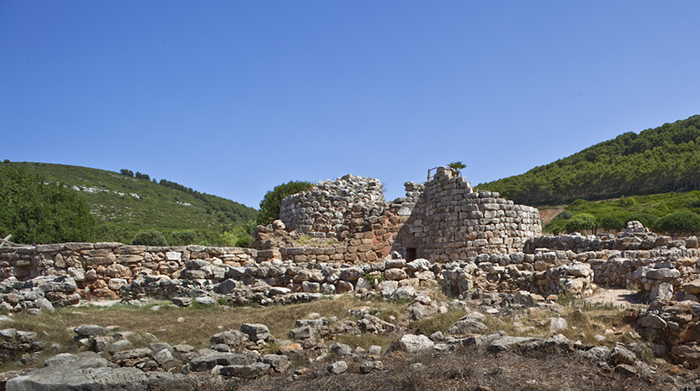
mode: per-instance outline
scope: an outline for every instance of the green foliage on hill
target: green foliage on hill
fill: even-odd
[[[273,190],[267,192],[260,205],[260,213],[257,219],[257,224],[262,225],[266,225],[279,218],[281,202],[284,198],[299,192],[306,191],[316,184],[303,181],[290,181],[290,182],[276,186]]]
[[[679,193],[671,192],[662,194],[635,196],[603,201],[589,201],[581,199],[575,201],[549,223],[542,228],[546,231],[554,233],[563,232],[581,231],[580,226],[574,228],[574,224],[568,225],[569,222],[583,215],[592,216],[596,222],[594,227],[584,229],[589,230],[600,228],[611,231],[617,231],[623,228],[626,222],[635,220],[657,232],[662,232],[674,235],[700,234],[700,225],[695,225],[696,218],[700,211],[700,191],[692,191],[693,192]]]
[[[88,241],[93,239],[95,230],[95,218],[90,213],[90,207],[87,201],[76,192],[61,185],[53,183],[45,184],[45,178],[28,172],[21,167],[2,163],[0,167],[0,238],[12,234],[11,241],[18,243],[46,243],[76,241]]]
[[[201,244],[216,245],[222,244],[222,233],[244,226],[257,218],[258,212],[254,209],[230,200],[196,191],[173,182],[162,180],[158,183],[148,175],[124,169],[120,173],[90,168],[55,164],[5,162],[1,166],[23,167],[28,172],[42,175],[49,184],[64,183],[73,194],[86,200],[90,211],[97,221],[93,241],[113,241],[130,244],[136,234],[142,231],[155,230],[163,232],[168,242],[173,245]]]
[[[519,203],[532,205],[561,204],[580,199],[594,200],[618,197],[622,195],[652,194],[673,191],[686,191],[700,189],[700,116],[694,116],[687,119],[645,130],[637,134],[630,132],[622,134],[614,139],[597,144],[573,155],[543,166],[536,167],[523,174],[481,184],[478,188],[499,192],[505,197]]]

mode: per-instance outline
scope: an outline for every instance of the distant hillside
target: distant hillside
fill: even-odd
[[[497,191],[507,198],[519,203],[531,205],[554,205],[571,202],[577,199],[595,200],[624,196],[661,193],[671,191],[687,191],[700,189],[700,116],[696,115],[687,119],[645,130],[638,134],[631,132],[625,133],[611,140],[597,144],[573,155],[543,166],[536,167],[523,174],[477,185],[479,189]]]
[[[59,182],[78,191],[87,199],[91,206],[91,212],[98,218],[98,233],[95,241],[116,241],[129,243],[136,233],[144,230],[153,229],[168,233],[179,231],[195,231],[199,243],[217,244],[220,233],[242,226],[257,218],[257,210],[227,199],[202,193],[170,181],[162,180],[158,183],[151,181],[148,175],[137,173],[140,178],[109,171],[83,167],[45,163],[13,162],[4,164],[22,165],[28,172],[42,175],[47,182]],[[122,170],[130,174],[129,170]]]

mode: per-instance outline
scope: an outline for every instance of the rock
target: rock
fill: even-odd
[[[302,354],[303,350],[302,346],[298,343],[294,343],[290,344],[284,345],[279,348],[278,349],[277,354],[285,355],[296,354]]]
[[[62,353],[49,358],[44,362],[44,366],[52,366],[66,364],[78,361],[78,356],[68,353]]]
[[[267,354],[262,357],[262,362],[267,364],[277,372],[284,372],[289,368],[290,364],[288,357],[284,355],[271,354]]]
[[[255,361],[255,358],[250,355],[235,353],[212,353],[192,359],[189,364],[190,369],[194,371],[209,371],[217,365],[227,366],[236,365],[248,365]]]
[[[246,379],[250,379],[259,377],[269,373],[270,365],[262,362],[256,362],[249,365],[234,365],[226,366],[220,369],[220,374],[224,376],[233,376]]]
[[[700,294],[700,279],[698,279],[685,283],[682,287],[683,291],[690,294],[695,295],[696,295]]]
[[[164,364],[173,360],[174,360],[174,358],[172,352],[167,349],[163,349],[154,354],[154,358],[156,362],[160,365],[164,365]]]
[[[214,298],[207,296],[201,296],[203,297],[199,297],[195,298],[195,302],[201,305],[206,306],[213,306],[217,304],[217,302]]]
[[[430,269],[430,263],[427,259],[419,258],[418,258],[406,264],[406,268],[409,273],[413,273],[423,271],[429,271]]]
[[[382,352],[382,350],[381,346],[373,345],[369,348],[368,353],[369,355],[378,356],[380,356]]]
[[[344,361],[338,361],[328,366],[327,369],[331,374],[337,374],[335,375],[341,374],[347,371],[348,367],[346,362]]]
[[[621,365],[617,365],[614,369],[615,372],[627,377],[631,377],[637,375],[637,369],[635,366],[627,364],[619,364]]]
[[[309,326],[305,326],[305,327],[296,328],[291,330],[289,334],[289,338],[296,340],[302,339],[306,339],[310,338],[314,335],[314,331],[315,329]]]
[[[576,279],[569,281],[565,284],[565,290],[567,293],[574,294],[579,294],[583,292],[585,286],[585,282],[584,279],[580,278],[576,278]]]
[[[186,307],[192,304],[192,298],[188,297],[174,297],[171,299],[174,304],[180,307]]]
[[[353,353],[352,349],[349,345],[337,342],[336,342],[331,345],[330,350],[331,351],[339,355],[340,356],[349,356]]]
[[[586,351],[582,351],[580,354],[586,358],[596,362],[600,362],[606,360],[609,355],[610,355],[611,349],[605,346],[596,346]]]
[[[646,278],[656,280],[668,281],[672,280],[681,276],[681,272],[676,269],[664,268],[658,269],[651,269],[647,271]]]
[[[667,322],[660,317],[654,314],[649,313],[645,316],[638,319],[637,322],[640,326],[645,327],[649,327],[655,329],[665,329],[667,326]]]
[[[415,353],[419,351],[433,348],[434,342],[424,335],[405,334],[399,341],[399,345],[400,349],[406,352],[411,353]]]
[[[416,291],[414,287],[410,286],[404,286],[397,289],[394,294],[393,297],[398,300],[408,300],[413,299],[416,295]]]
[[[377,288],[381,291],[383,297],[388,298],[392,296],[395,292],[398,289],[399,285],[397,281],[383,281],[378,284]]]
[[[568,325],[567,321],[563,318],[558,317],[556,318],[551,318],[550,321],[550,326],[549,330],[554,333],[568,329]]]
[[[107,329],[101,326],[95,325],[82,325],[75,328],[74,331],[77,334],[82,337],[90,337],[103,335],[107,333]]]
[[[449,328],[447,332],[453,335],[479,334],[484,332],[488,330],[488,327],[484,324],[476,320],[470,319],[464,319],[459,321]]]
[[[283,287],[272,287],[268,292],[268,297],[272,298],[273,297],[281,295],[286,295],[291,293],[291,289]]]
[[[374,371],[381,370],[385,369],[384,368],[383,362],[378,360],[374,360],[372,361],[366,361],[361,364],[359,369],[360,373],[365,374],[370,373]]]
[[[229,330],[224,332],[213,335],[210,339],[210,342],[214,344],[225,344],[229,346],[237,346],[244,342],[249,340],[249,336],[241,331],[235,330]]]
[[[663,282],[657,285],[653,286],[650,292],[650,301],[660,300],[664,300],[664,301],[673,299],[673,286],[671,283]],[[664,270],[671,270],[669,269],[661,269]]]
[[[73,361],[62,364],[52,365],[30,372],[24,376],[20,376],[10,379],[5,386],[5,389],[14,391],[65,390],[108,390],[139,391],[149,389],[165,389],[177,391],[181,390],[194,391],[196,387],[194,380],[181,375],[175,375],[168,373],[148,374],[136,368],[107,368],[107,361],[101,358],[87,355],[78,357],[77,361]]]
[[[109,349],[110,354],[112,354],[123,351],[128,350],[133,348],[133,344],[128,340],[127,339],[123,339],[115,342],[110,345],[108,351]]]
[[[625,364],[634,365],[636,359],[636,355],[631,351],[621,346],[617,346],[612,349],[609,357],[610,361],[615,364]]]
[[[337,282],[337,293],[341,294],[343,293],[352,292],[354,289],[353,284],[347,281],[342,280]]]
[[[696,346],[692,345],[674,345],[671,350],[671,357],[674,362],[683,362],[696,363],[700,362],[700,348]]]
[[[512,348],[524,343],[529,342],[534,340],[534,338],[522,337],[505,336],[496,340],[495,340],[489,345],[488,350],[495,353],[507,351],[511,350]]]
[[[389,281],[397,281],[402,280],[408,278],[408,277],[407,273],[402,269],[394,268],[393,269],[389,269],[385,270],[384,275],[385,275],[385,279]]]
[[[227,279],[218,284],[214,289],[214,291],[219,294],[225,295],[230,293],[234,291],[238,286],[239,282],[233,279]],[[286,289],[288,288],[283,288]]]
[[[372,289],[372,285],[371,284],[368,280],[363,277],[362,277],[357,280],[355,288],[355,291],[360,292],[366,292],[371,290]]]
[[[245,323],[241,325],[240,331],[248,335],[251,341],[266,340],[271,336],[269,330],[266,325],[258,324],[251,324]]]

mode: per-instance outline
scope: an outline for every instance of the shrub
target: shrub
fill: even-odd
[[[635,196],[627,197],[622,196],[618,201],[618,205],[621,207],[629,207],[637,204],[636,199],[633,197]]]
[[[574,215],[573,212],[566,210],[564,210],[553,218],[553,220],[567,220],[571,219]]]
[[[656,215],[650,213],[642,212],[638,212],[640,213],[635,213],[627,217],[625,223],[632,221],[638,221],[646,227],[653,227],[658,219]]]
[[[90,207],[86,199],[77,192],[60,184],[45,184],[46,180],[41,176],[35,175],[27,172],[21,167],[10,165],[4,165],[0,169],[0,199],[2,203],[0,210],[0,236],[12,235],[11,241],[19,243],[56,243],[74,241],[91,241],[94,236],[96,223],[94,217],[90,212]]]
[[[583,232],[587,230],[594,230],[597,226],[597,222],[596,218],[592,215],[587,213],[581,213],[576,215],[567,221],[565,225],[565,229],[568,233],[577,232]]]
[[[266,225],[279,218],[281,201],[286,197],[310,189],[314,184],[310,182],[298,181],[290,181],[290,182],[276,186],[272,191],[268,191],[260,204],[260,213],[257,219],[257,224],[262,225]]]
[[[692,234],[700,232],[700,216],[690,211],[677,211],[669,214],[657,220],[654,228],[658,231],[667,233],[673,235],[688,234]]]
[[[168,246],[168,243],[163,233],[159,231],[153,230],[148,230],[137,233],[132,240],[132,245],[160,246]]]
[[[561,232],[565,230],[565,227],[567,220],[558,220],[554,219],[551,221],[543,227],[544,232],[549,232],[555,235],[557,235]]]
[[[175,231],[170,234],[171,238],[172,236],[171,244],[178,246],[184,246],[194,244],[196,240],[196,233],[192,231]]]
[[[120,172],[123,175],[131,177],[134,177],[134,175],[133,171],[126,169],[121,169]]]
[[[225,246],[236,247],[248,247],[252,239],[251,235],[246,231],[245,227],[237,227],[232,230],[222,233],[220,238],[221,244]]]
[[[607,215],[601,218],[600,223],[600,227],[607,230],[614,230],[619,231],[625,228],[625,222],[616,217]]]

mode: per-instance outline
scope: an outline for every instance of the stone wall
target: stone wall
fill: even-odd
[[[282,200],[280,211],[280,218],[285,224],[288,229],[316,238],[329,238],[343,240],[351,237],[352,233],[367,229],[371,219],[375,220],[383,215],[386,206],[380,182],[373,178],[365,178],[351,175],[347,175],[334,181],[327,180],[319,184],[308,191],[292,195]]]
[[[536,208],[515,204],[502,198],[495,192],[474,192],[469,182],[447,167],[439,167],[434,177],[426,183],[408,220],[396,240],[394,247],[403,251],[414,247],[419,255],[436,262],[444,262],[457,260],[482,254],[505,254],[523,251],[526,241],[541,234],[541,225],[539,212]],[[407,193],[416,194],[414,183],[408,182]]]
[[[117,298],[122,287],[130,283],[132,276],[139,274],[162,275],[175,279],[180,277],[180,273],[186,269],[186,263],[191,260],[206,260],[215,268],[230,265],[239,265],[256,260],[257,250],[244,248],[191,246],[183,247],[153,247],[124,245],[120,243],[63,243],[32,246],[8,247],[0,247],[0,276],[3,280],[26,281],[42,276],[69,276],[74,280],[79,290],[95,298]],[[197,278],[201,276],[193,275],[185,277]]]
[[[259,225],[252,247],[262,250],[273,250],[268,259],[277,256],[284,260],[315,261],[342,260],[348,262],[371,262],[385,257],[393,250],[410,260],[423,257],[435,262],[448,262],[482,254],[505,254],[522,251],[527,240],[541,233],[539,214],[536,208],[518,205],[498,197],[498,193],[474,192],[467,180],[446,167],[439,167],[434,177],[424,184],[405,183],[406,195],[391,202],[384,202],[381,184],[377,179],[349,175],[333,181],[325,181],[307,191],[287,197],[281,202],[280,221],[265,227]]]

